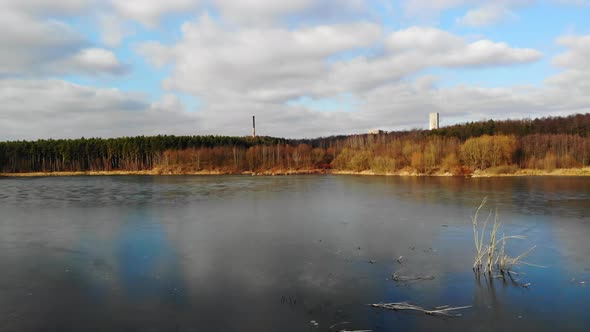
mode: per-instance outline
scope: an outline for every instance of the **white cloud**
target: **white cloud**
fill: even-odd
[[[401,4],[407,15],[416,16],[435,14],[451,9],[463,6],[479,7],[498,6],[506,8],[520,7],[533,4],[539,0],[402,0]],[[551,0],[557,2],[579,1],[580,0]]]
[[[25,77],[70,74],[76,73],[93,75],[102,73],[117,74],[124,72],[124,68],[112,52],[99,48],[93,48],[87,39],[70,26],[57,19],[44,17],[42,11],[49,3],[42,1],[36,4],[28,0],[21,3],[13,2],[8,3],[8,8],[0,13],[0,24],[3,28],[0,32],[0,44],[3,48],[0,52],[0,75]],[[58,12],[64,15],[76,10],[81,10],[82,6],[78,1],[57,1],[55,8],[48,12]]]
[[[514,18],[518,17],[515,10],[529,6],[538,2],[538,0],[404,0],[402,6],[406,15],[410,17],[433,17],[447,10],[458,8],[467,7],[468,10],[465,15],[456,19],[457,24],[467,26],[478,27],[490,25],[498,23],[510,18]]]
[[[514,49],[505,44],[483,40],[468,44],[462,38],[437,29],[416,27],[394,32],[384,41],[379,25],[363,23],[317,26],[293,30],[278,28],[252,28],[230,29],[204,15],[197,22],[184,24],[183,37],[177,44],[168,46],[155,42],[143,44],[138,50],[157,66],[168,64],[173,68],[171,77],[164,81],[164,88],[190,93],[210,101],[223,102],[229,99],[282,102],[305,95],[318,96],[329,96],[341,93],[356,93],[384,83],[397,80],[426,68],[439,67],[468,67],[506,65],[536,61],[541,53],[531,49]],[[354,52],[366,47],[379,47],[384,43],[388,51],[384,54],[371,57],[360,55],[347,60],[328,60],[342,52]]]
[[[96,75],[105,73],[114,74],[121,74],[126,72],[127,70],[126,66],[122,65],[117,58],[114,53],[108,50],[99,48],[88,48],[82,50],[68,58],[66,58],[55,64],[58,71],[65,72],[71,72]]]
[[[569,5],[582,6],[586,6],[590,5],[590,1],[586,0],[552,0],[552,2],[559,4]]]
[[[510,16],[515,16],[508,8],[498,4],[492,4],[488,5],[468,11],[463,17],[457,19],[457,23],[468,26],[478,27],[485,26],[497,23],[501,21]]]
[[[402,5],[407,15],[414,16],[426,16],[446,10],[452,8],[466,4],[470,2],[478,2],[480,1],[460,0],[406,0],[402,1]]]
[[[590,90],[590,35],[571,35],[558,38],[557,43],[567,48],[567,51],[554,57],[552,61],[553,64],[565,70],[556,75],[547,79],[547,83],[558,86],[571,91],[579,91],[585,94]]]
[[[50,16],[54,15],[59,16],[63,16],[79,14],[85,11],[93,4],[94,0],[14,0],[2,0],[2,7],[4,12],[9,11],[13,11],[22,13],[26,13],[30,15],[43,16]]]
[[[269,25],[286,16],[296,14],[304,14],[308,17],[313,17],[320,13],[323,18],[365,12],[368,7],[365,0],[291,0],[287,1],[267,0],[177,0],[155,1],[133,0],[110,0],[110,4],[118,15],[137,21],[151,28],[157,27],[162,16],[176,13],[193,14],[204,8],[211,8],[219,12],[226,21],[239,24],[254,25]]]
[[[498,43],[487,40],[482,40],[467,44],[462,38],[434,28],[413,27],[392,33],[385,41],[385,46],[389,52],[379,57],[358,57],[349,61],[335,63],[332,67],[327,80],[319,80],[318,90],[331,93],[342,92],[359,92],[389,82],[396,81],[425,69],[430,68],[479,67],[501,66],[533,62],[540,58],[541,54],[537,50],[512,48],[504,43]],[[324,87],[337,87],[343,90],[338,90]]]
[[[455,51],[449,55],[447,60],[449,65],[454,66],[482,66],[507,65],[532,62],[540,59],[541,53],[533,49],[524,49],[512,48],[505,43],[498,43],[487,40],[479,40],[479,41],[466,45],[464,49]]]
[[[575,35],[571,35],[569,36],[564,36],[557,39],[557,44],[567,47],[568,51],[555,57],[552,62],[557,66],[562,67],[583,70],[590,70],[590,35],[581,36]]]
[[[103,43],[110,47],[118,47],[121,43],[123,39],[129,36],[134,34],[134,30],[126,20],[114,14],[100,14],[98,17],[98,23],[100,27],[101,31],[101,36]]]
[[[153,42],[142,45],[138,50],[156,65],[171,64],[173,68],[173,75],[164,82],[165,87],[215,99],[223,100],[229,98],[265,100],[282,100],[297,96],[326,71],[328,57],[338,53],[370,45],[380,39],[381,28],[376,24],[364,23],[318,26],[293,30],[278,28],[252,28],[233,30],[213,21],[208,16],[204,16],[194,23],[188,23],[183,26],[183,38],[176,45],[168,46]]]
[[[159,24],[160,17],[167,14],[176,13],[195,10],[200,5],[202,1],[196,0],[168,0],[156,1],[134,0],[110,0],[111,4],[115,11],[124,17],[140,22],[145,25],[153,28]]]
[[[386,45],[390,50],[395,51],[411,50],[418,49],[422,51],[429,52],[433,51],[437,52],[455,49],[459,47],[463,47],[465,43],[462,38],[445,31],[434,28],[424,27],[412,27],[394,32],[386,39]]]
[[[101,89],[82,86],[58,80],[27,80],[5,79],[0,81],[0,102],[3,106],[0,112],[0,139],[34,139],[42,137],[65,138],[98,136],[105,137],[136,135],[153,135],[161,133],[192,133],[198,126],[198,120],[187,113],[171,109],[178,106],[167,99],[153,105],[146,102],[146,95],[125,93],[115,89]]]
[[[181,112],[185,110],[185,106],[182,102],[178,96],[171,94],[166,94],[158,101],[152,103],[151,108],[153,110],[168,112]]]
[[[252,23],[266,23],[273,20],[277,17],[295,12],[302,11],[314,4],[315,0],[291,0],[287,1],[265,0],[251,0],[247,1],[233,0],[214,0],[213,2],[225,17],[233,21]]]
[[[509,65],[536,61],[541,57],[541,53],[533,49],[523,48],[514,48],[503,42],[495,42],[484,39],[469,43],[462,38],[439,29],[424,27],[411,27],[391,34],[386,41],[386,46],[395,56],[400,57],[404,54],[410,54],[410,58],[421,67],[461,67]]]
[[[50,20],[41,21],[15,12],[0,12],[0,26],[4,27],[0,31],[0,43],[2,47],[0,54],[0,74],[23,74],[43,70],[45,65],[70,54],[84,46],[85,42],[82,36],[68,26],[58,21]]]

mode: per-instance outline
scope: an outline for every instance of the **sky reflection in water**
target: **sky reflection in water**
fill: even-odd
[[[501,329],[529,331],[582,330],[590,321],[585,311],[590,300],[590,289],[579,281],[590,281],[590,225],[590,178],[510,178],[488,179],[351,177],[346,176],[224,177],[85,177],[24,179],[0,178],[0,263],[7,271],[0,275],[0,331],[75,330],[121,330],[328,331],[329,325],[347,321],[340,328],[385,330],[459,330],[484,331]],[[497,207],[506,234],[524,234],[528,239],[509,243],[510,252],[518,253],[537,245],[527,261],[549,267],[523,267],[521,282],[531,282],[528,289],[497,280],[475,279],[471,267],[474,251],[470,217],[483,197],[488,197],[491,209]],[[474,305],[461,318],[448,320],[369,308],[368,303],[406,300],[430,307],[442,305]],[[435,275],[435,280],[399,284],[390,280],[392,272]],[[402,255],[407,264],[400,266],[395,260]]]

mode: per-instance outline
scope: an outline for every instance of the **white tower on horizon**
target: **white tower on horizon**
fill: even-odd
[[[438,129],[439,129],[439,113],[430,113],[429,116],[429,130]]]

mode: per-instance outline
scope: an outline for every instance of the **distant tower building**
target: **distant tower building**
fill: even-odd
[[[254,137],[255,139],[256,135],[255,119],[255,116],[252,116],[252,122],[253,120],[252,125],[253,125],[252,130],[252,137]]]
[[[430,113],[429,116],[429,130],[438,129],[439,129],[439,113]]]

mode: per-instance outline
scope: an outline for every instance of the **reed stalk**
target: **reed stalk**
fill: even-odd
[[[516,257],[509,256],[506,252],[507,239],[525,239],[525,236],[515,235],[505,236],[507,235],[498,236],[501,226],[497,210],[494,212],[494,222],[488,234],[487,229],[488,222],[492,214],[491,210],[485,221],[480,226],[479,219],[480,214],[487,202],[487,198],[484,198],[472,218],[473,231],[476,253],[473,265],[474,272],[479,273],[486,273],[490,275],[499,271],[502,277],[506,274],[510,274],[513,268],[524,262],[521,260],[525,257],[536,247],[534,246]]]

